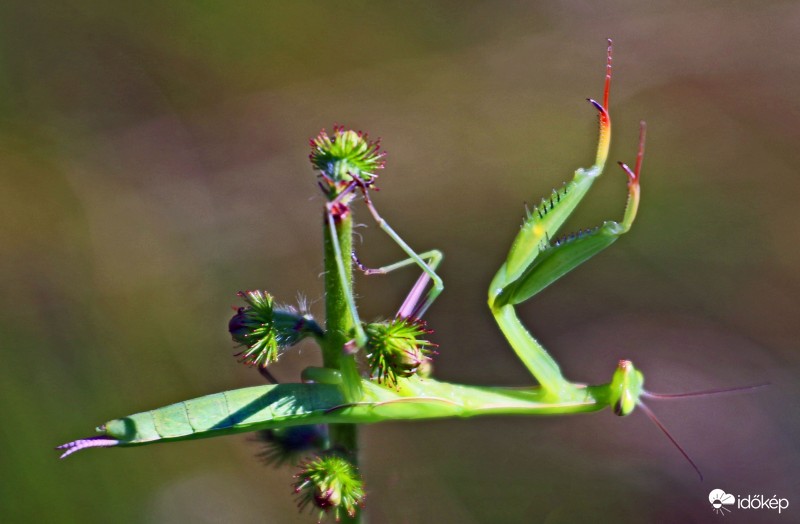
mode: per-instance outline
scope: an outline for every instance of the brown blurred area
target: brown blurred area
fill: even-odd
[[[630,358],[644,372],[651,391],[679,392],[771,382],[771,387],[744,394],[649,404],[706,474],[703,483],[641,411],[624,420],[605,412],[594,416],[484,419],[364,427],[363,456],[370,522],[712,522],[709,490],[790,498],[788,513],[734,510],[727,522],[788,522],[797,518],[800,478],[798,399],[800,131],[800,5],[796,2],[402,2],[202,2],[5,2],[0,8],[0,348],[0,522],[121,523],[314,522],[294,509],[288,470],[268,470],[253,457],[259,449],[245,436],[85,453],[58,462],[54,445],[88,435],[105,420],[205,394],[262,382],[257,373],[236,365],[226,326],[239,289],[261,288],[290,303],[302,292],[322,317],[321,203],[307,159],[307,138],[338,122],[382,137],[390,156],[374,200],[385,217],[416,250],[443,249],[446,290],[427,315],[440,349],[435,375],[456,382],[521,386],[532,382],[496,328],[485,305],[487,284],[507,252],[527,202],[534,202],[593,160],[596,117],[583,98],[601,96],[606,36],[615,38],[612,160],[634,160],[639,119],[649,125],[640,214],[630,235],[520,308],[525,321],[575,381],[607,382],[619,358]],[[625,196],[624,175],[612,166],[569,226],[576,229],[621,217]],[[416,273],[358,279],[361,313],[368,319],[393,315]],[[375,267],[402,257],[359,208],[361,261]],[[310,344],[275,366],[275,375],[290,382],[302,367],[319,361]]]

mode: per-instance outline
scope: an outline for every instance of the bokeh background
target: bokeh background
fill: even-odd
[[[678,392],[770,382],[770,388],[740,394],[650,404],[706,475],[704,483],[641,411],[624,420],[609,414],[548,418],[503,418],[371,426],[362,431],[370,522],[714,522],[707,497],[710,490],[790,498],[788,513],[734,510],[727,522],[789,522],[800,512],[798,345],[800,138],[800,3],[685,1],[657,2],[212,2],[4,2],[0,8],[0,348],[0,522],[107,522],[314,522],[296,511],[290,491],[291,470],[268,470],[254,458],[259,448],[246,435],[121,450],[92,450],[59,462],[53,446],[86,435],[105,420],[221,390],[262,383],[260,375],[235,363],[226,325],[239,289],[262,288],[291,303],[301,291],[321,317],[321,200],[306,158],[308,138],[337,122],[381,136],[390,158],[374,202],[416,250],[443,249],[446,290],[427,316],[441,347],[435,370],[441,380],[517,386],[532,382],[492,322],[485,303],[487,284],[507,252],[527,202],[534,202],[594,158],[596,116],[583,98],[601,96],[606,36],[615,37],[612,159],[634,160],[639,119],[650,123],[641,212],[633,231],[613,247],[523,306],[521,315],[575,381],[606,382],[619,358],[630,358],[644,371],[651,391]],[[621,217],[625,196],[624,175],[614,167],[600,180],[570,227],[580,228]],[[360,278],[356,286],[365,318],[391,316],[417,274]],[[358,208],[361,259],[374,267],[402,257]],[[319,358],[310,344],[285,358],[273,372],[287,382]]]

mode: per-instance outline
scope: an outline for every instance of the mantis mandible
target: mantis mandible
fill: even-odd
[[[608,384],[588,385],[572,382],[563,376],[557,363],[521,323],[514,308],[612,244],[632,227],[639,207],[641,174],[646,128],[641,122],[638,151],[633,169],[619,162],[627,178],[628,198],[621,221],[607,221],[597,227],[557,239],[558,231],[605,169],[611,138],[609,103],[612,52],[609,39],[603,101],[588,100],[599,113],[599,137],[594,165],[576,170],[572,179],[528,212],[506,258],[492,280],[488,292],[488,306],[504,336],[539,385],[524,388],[484,387],[448,383],[421,375],[434,345],[418,339],[427,332],[420,320],[444,288],[436,271],[443,255],[435,249],[418,255],[381,217],[369,196],[381,156],[375,143],[361,142],[362,134],[335,128],[332,138],[323,132],[312,144],[312,160],[320,171],[320,186],[329,198],[325,209],[326,245],[336,261],[336,271],[326,277],[326,291],[344,302],[353,323],[349,328],[321,327],[307,315],[291,309],[276,310],[268,294],[248,291],[249,310],[262,312],[269,321],[259,324],[242,311],[230,322],[233,335],[255,326],[265,332],[262,345],[252,344],[242,358],[265,369],[281,350],[308,336],[321,344],[337,345],[342,357],[340,369],[308,368],[302,373],[302,382],[264,385],[222,392],[109,421],[96,429],[101,434],[59,446],[63,457],[90,447],[124,447],[171,441],[197,439],[265,429],[325,423],[352,424],[488,415],[553,415],[593,412],[607,408],[624,417],[640,406],[678,446],[641,400],[660,397],[643,390],[644,375],[628,360],[620,360]],[[353,254],[356,265],[368,274],[382,274],[415,264],[423,272],[391,322],[368,324],[360,320],[347,274],[351,248],[337,236],[337,224],[349,214],[359,195],[379,226],[409,258],[379,269],[366,269]],[[369,377],[360,376],[354,356],[361,350],[373,356],[370,340],[390,340],[394,332],[416,341],[418,351],[401,353],[401,362],[375,359]],[[359,173],[325,153],[352,145],[358,158],[375,161]],[[678,445],[680,451],[700,476],[698,467]]]

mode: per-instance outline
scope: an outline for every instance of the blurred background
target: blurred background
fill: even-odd
[[[608,382],[618,358],[630,358],[644,371],[650,391],[679,392],[771,382],[766,389],[741,394],[649,404],[706,475],[702,483],[678,452],[641,411],[623,420],[607,412],[586,416],[384,424],[363,428],[363,464],[370,522],[710,522],[709,490],[789,498],[789,512],[733,510],[726,522],[786,522],[797,518],[800,496],[798,352],[800,111],[799,2],[429,2],[206,2],[4,2],[0,8],[0,302],[0,414],[0,522],[313,523],[313,516],[297,514],[290,486],[292,471],[267,469],[254,458],[259,449],[248,435],[128,449],[92,450],[59,462],[53,446],[88,435],[105,420],[213,392],[264,383],[257,373],[236,364],[226,327],[239,289],[267,289],[285,303],[304,293],[322,318],[321,199],[307,160],[309,137],[337,122],[380,136],[389,155],[374,201],[385,217],[417,251],[438,247],[447,254],[441,269],[447,288],[427,316],[441,350],[435,365],[438,379],[478,384],[525,385],[532,382],[500,334],[485,305],[487,284],[508,251],[524,209],[594,160],[597,115],[583,99],[602,96],[606,37],[615,38],[612,160],[634,161],[639,119],[649,122],[641,211],[634,229],[616,245],[523,306],[520,315],[575,381]],[[417,275],[409,272],[357,280],[362,315],[368,319],[392,316]],[[621,217],[626,193],[623,173],[612,165],[568,227],[574,229]],[[374,268],[402,257],[359,207],[361,260]],[[280,380],[295,381],[301,368],[320,361],[312,345],[304,345],[273,369]]]

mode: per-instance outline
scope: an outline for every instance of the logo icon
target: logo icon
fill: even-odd
[[[720,489],[714,489],[709,494],[709,501],[712,505],[712,509],[716,514],[725,515],[725,511],[729,513],[732,511],[726,506],[735,504],[735,498],[732,494],[728,494]]]

